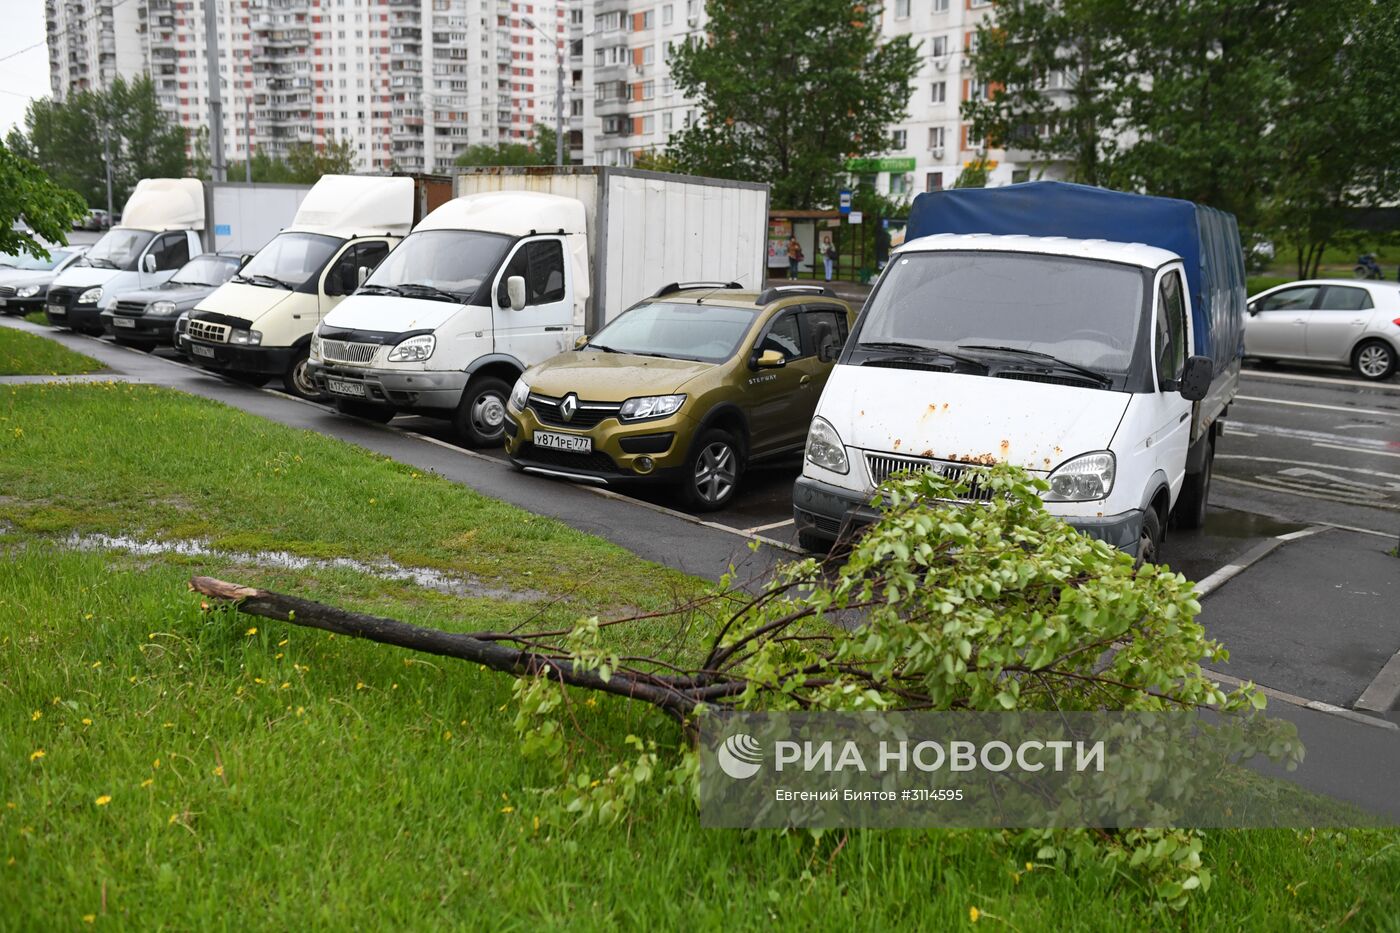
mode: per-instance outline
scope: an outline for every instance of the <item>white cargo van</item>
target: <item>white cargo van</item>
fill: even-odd
[[[506,400],[515,381],[526,368],[562,351],[668,281],[719,280],[760,287],[766,258],[767,186],[602,167],[556,169],[466,169],[457,176],[457,196],[428,215],[353,296],[324,319],[312,346],[311,375],[344,413],[386,421],[399,411],[453,419],[459,440],[477,447],[502,441]]]
[[[45,310],[49,323],[96,335],[103,333],[101,311],[126,292],[152,288],[166,281],[191,258],[203,252],[200,236],[205,220],[203,184],[195,178],[167,179],[141,179],[124,207],[121,225],[110,228],[77,263],[62,272],[49,288]]]
[[[260,385],[279,377],[287,391],[307,399],[320,396],[306,369],[312,331],[325,315],[360,284],[410,229],[414,210],[414,181],[409,177],[323,176],[302,200],[292,223],[255,254],[232,280],[198,303],[185,325],[183,348],[192,362],[250,384]]]

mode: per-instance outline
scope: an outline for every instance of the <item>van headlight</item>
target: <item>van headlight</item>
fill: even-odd
[[[805,449],[805,459],[817,466],[843,475],[849,472],[849,463],[842,440],[833,426],[822,417],[815,417],[810,426]]]
[[[523,411],[527,405],[530,388],[528,384],[523,377],[518,378],[512,389],[509,399],[509,406],[519,411]]]
[[[189,312],[185,311],[180,314],[175,323],[175,332],[182,335],[186,333],[188,329],[189,317]]]
[[[313,331],[309,347],[309,358],[314,361],[322,362],[322,340],[320,334],[321,325],[319,323]]]
[[[1113,487],[1116,471],[1116,459],[1114,453],[1107,451],[1098,451],[1077,456],[1060,465],[1049,476],[1050,489],[1044,497],[1046,501],[1077,502],[1096,500],[1108,497]]]
[[[635,421],[669,416],[679,410],[687,398],[684,394],[629,398],[623,402],[619,411],[620,421]]]
[[[16,292],[17,298],[29,298],[38,294],[42,286],[34,285],[19,287]]]
[[[388,362],[414,362],[426,360],[431,356],[435,348],[435,337],[431,334],[420,334],[406,339],[392,348],[387,357]]]
[[[254,346],[260,345],[262,336],[260,332],[255,330],[233,329],[228,336],[228,343],[232,344]]]
[[[101,299],[103,294],[103,289],[100,287],[93,287],[82,292],[78,297],[76,303],[89,305],[98,303]]]
[[[168,316],[176,313],[176,305],[173,301],[163,300],[154,302],[148,305],[146,309],[147,314],[159,316]]]

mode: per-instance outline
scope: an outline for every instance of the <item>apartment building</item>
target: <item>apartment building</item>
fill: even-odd
[[[53,100],[62,102],[70,92],[98,89],[106,86],[117,77],[132,78],[146,70],[143,47],[139,34],[139,24],[142,8],[137,0],[45,0],[46,29]]]
[[[350,141],[359,171],[445,171],[468,145],[526,141],[533,137],[536,118],[554,122],[559,51],[570,66],[568,0],[209,0],[216,5],[225,158],[241,162],[252,148],[280,158],[297,142]],[[161,105],[179,125],[193,133],[208,125],[209,109],[203,0],[47,0],[51,79],[57,100],[73,89],[105,87],[116,75],[151,73]],[[566,80],[581,81],[583,75],[566,70]]]

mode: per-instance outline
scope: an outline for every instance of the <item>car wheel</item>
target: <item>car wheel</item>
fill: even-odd
[[[393,407],[364,402],[342,399],[336,399],[333,404],[336,411],[342,414],[367,420],[386,425],[397,413]]]
[[[1353,368],[1360,377],[1372,381],[1387,380],[1396,370],[1396,350],[1384,340],[1369,340],[1359,346],[1353,355]]]
[[[1176,505],[1171,511],[1171,522],[1174,527],[1182,529],[1197,529],[1203,526],[1206,519],[1207,503],[1213,471],[1213,460],[1215,443],[1213,437],[1209,442],[1201,472],[1194,474],[1189,474],[1184,478],[1183,486]]]
[[[734,436],[727,431],[712,429],[701,435],[694,444],[693,451],[686,467],[684,490],[686,500],[693,507],[703,511],[711,511],[725,507],[733,497],[744,468],[742,450]]]
[[[284,388],[289,393],[300,398],[315,401],[325,400],[325,395],[317,388],[308,371],[309,353],[309,347],[303,347],[296,354],[283,377]]]
[[[1145,511],[1139,540],[1138,551],[1135,561],[1134,568],[1140,568],[1147,564],[1156,564],[1158,560],[1158,554],[1162,538],[1162,532],[1160,520],[1155,508],[1150,507]]]
[[[459,439],[468,446],[476,448],[501,445],[504,438],[504,423],[506,415],[506,402],[512,387],[502,380],[494,377],[477,377],[468,383],[453,419],[454,428]]]

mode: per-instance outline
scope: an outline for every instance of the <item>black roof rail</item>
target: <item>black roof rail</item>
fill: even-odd
[[[792,292],[809,293],[832,298],[837,298],[836,294],[830,289],[823,285],[812,284],[814,285],[793,285],[771,286],[761,291],[755,301],[756,305],[763,306],[784,297],[784,292]]]
[[[664,285],[654,293],[653,298],[659,298],[683,290],[695,288],[736,289],[744,288],[740,283],[732,281],[728,282],[708,281],[698,281],[696,282],[674,282]]]

